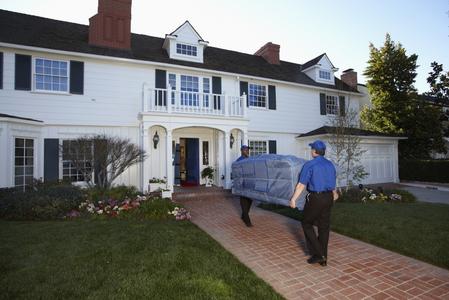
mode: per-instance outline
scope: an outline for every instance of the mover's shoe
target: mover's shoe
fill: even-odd
[[[242,216],[242,219],[245,224],[247,227],[251,227],[253,226],[250,220],[249,216]]]
[[[307,263],[312,264],[318,263],[322,266],[326,266],[327,265],[327,261],[326,257],[322,256],[322,257],[313,255],[315,256],[310,257],[307,261]]]

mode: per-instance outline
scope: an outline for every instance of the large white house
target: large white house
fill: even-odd
[[[279,45],[267,43],[253,55],[212,47],[187,21],[163,38],[134,34],[130,32],[131,0],[100,0],[97,14],[90,18],[89,26],[0,10],[0,187],[21,186],[30,182],[33,177],[48,181],[58,179],[82,180],[81,176],[60,153],[61,146],[70,147],[70,140],[82,135],[101,133],[126,138],[146,149],[148,157],[143,163],[128,170],[119,178],[118,183],[134,185],[145,191],[150,178],[167,178],[169,188],[177,184],[194,185],[204,183],[199,174],[204,167],[211,166],[215,168],[215,184],[229,189],[231,163],[237,158],[241,144],[250,144],[252,155],[263,153],[291,154],[309,158],[308,142],[318,138],[328,139],[329,128],[325,126],[330,116],[338,114],[349,108],[358,109],[366,95],[357,89],[357,73],[350,69],[344,72],[341,79],[334,76],[337,69],[325,53],[303,64],[282,61],[279,57]],[[398,165],[397,138],[359,131],[366,152],[362,161],[370,174],[365,183],[398,182]]]

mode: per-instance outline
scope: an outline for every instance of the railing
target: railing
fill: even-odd
[[[151,88],[144,87],[143,96],[142,108],[144,112],[158,112],[191,114],[212,115],[238,117],[246,117],[246,95],[240,96],[233,96],[221,94],[204,93]]]

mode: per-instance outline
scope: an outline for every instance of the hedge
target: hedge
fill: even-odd
[[[430,182],[449,183],[449,160],[403,160],[399,162],[399,176],[401,180],[414,180],[419,181]]]

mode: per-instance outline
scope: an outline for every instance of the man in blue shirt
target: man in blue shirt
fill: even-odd
[[[304,207],[304,217],[302,225],[307,244],[307,247],[311,256],[307,261],[309,264],[318,263],[323,266],[327,266],[327,254],[330,226],[330,218],[331,208],[334,202],[338,197],[336,190],[336,171],[334,165],[328,160],[324,158],[326,147],[323,141],[317,140],[310,144],[312,159],[304,165],[299,176],[299,180],[294,193],[290,200],[290,207],[295,208],[297,199],[304,190],[307,189],[306,203]],[[316,222],[318,226],[318,238],[313,227],[313,226]]]
[[[241,217],[243,221],[247,227],[251,227],[253,225],[252,224],[249,217],[249,211],[252,203],[252,199],[242,196],[240,198],[240,203],[242,211],[242,213]],[[245,159],[249,157],[249,147],[246,145],[242,145],[241,148],[241,156],[236,160],[239,161]]]

